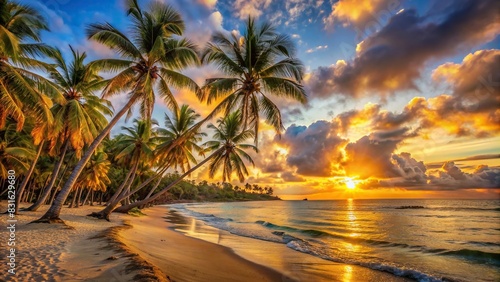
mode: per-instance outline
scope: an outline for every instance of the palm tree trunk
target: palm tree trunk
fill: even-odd
[[[87,201],[92,190],[92,189],[89,188],[87,193],[82,203],[80,204],[83,206],[85,205]]]
[[[57,187],[58,187],[57,185],[53,192],[49,202],[48,204],[51,205],[53,202],[58,191]]]
[[[63,187],[56,198],[51,206],[45,214],[39,219],[33,222],[43,223],[60,222],[63,222],[59,217],[63,204],[71,191],[77,179],[83,170],[85,166],[90,159],[95,150],[98,146],[104,139],[109,133],[113,127],[126,112],[130,109],[137,99],[137,96],[134,96],[130,98],[126,105],[120,110],[110,122],[96,138],[91,144],[83,156],[77,164],[71,174],[66,181]]]
[[[53,170],[50,181],[48,185],[41,196],[37,201],[37,202],[25,210],[31,211],[35,211],[39,209],[41,205],[43,205],[53,188],[59,174],[60,169],[64,161],[65,156],[68,148],[69,146],[69,141],[67,138],[64,143],[60,158]]]
[[[130,209],[144,205],[145,205],[156,199],[177,184],[188,175],[203,165],[207,162],[225,149],[224,146],[213,153],[208,157],[204,160],[196,165],[166,187],[159,192],[147,199],[141,200],[128,205],[122,206],[113,211],[124,213],[127,213]],[[109,214],[108,217],[109,219]]]
[[[91,193],[90,206],[94,206],[94,190],[92,190]]]
[[[41,153],[43,149],[44,141],[42,141],[39,145],[36,156],[31,165],[29,169],[18,190],[18,194],[16,198],[15,209],[15,214],[18,214],[19,207],[20,201],[28,182],[36,166],[36,164]]]
[[[129,195],[130,191],[130,189],[137,175],[137,173],[138,165],[139,161],[137,161],[137,165],[134,168],[134,172],[126,188],[122,191],[124,194]],[[124,203],[128,204],[129,202],[130,204],[129,197],[130,196],[126,196],[128,197],[123,198]]]
[[[134,168],[133,166],[128,172],[125,178],[122,183],[117,190],[113,195],[109,201],[107,203],[114,202],[116,199],[121,193],[126,186],[133,172]],[[134,165],[135,167],[135,164]]]
[[[82,186],[79,190],[78,195],[76,202],[76,206],[75,204],[74,208],[78,208],[81,204],[83,191],[84,189]]]
[[[159,185],[162,179],[161,177],[160,177],[152,188],[147,195],[143,200],[150,198],[152,194],[156,189]]]
[[[67,207],[70,208],[71,208],[75,206],[75,203],[78,196],[78,193],[80,189],[80,187],[77,187],[73,194],[73,197],[71,202],[69,206]]]

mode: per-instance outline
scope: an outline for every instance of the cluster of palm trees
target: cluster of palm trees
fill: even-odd
[[[131,21],[128,32],[124,33],[108,23],[89,25],[86,31],[89,40],[95,40],[114,51],[118,58],[108,58],[87,62],[85,52],[79,52],[70,46],[71,56],[68,61],[60,50],[41,43],[40,32],[47,29],[47,24],[35,9],[7,0],[0,0],[0,178],[5,180],[8,169],[15,169],[21,182],[17,189],[17,208],[26,195],[27,187],[36,184],[44,187],[37,202],[27,209],[36,210],[50,199],[51,206],[38,222],[58,222],[61,209],[71,193],[74,199],[80,199],[83,192],[93,197],[94,191],[105,191],[110,182],[109,175],[111,163],[120,163],[126,170],[123,180],[102,211],[92,216],[108,219],[111,211],[126,211],[134,207],[141,207],[155,200],[198,168],[209,162],[209,176],[213,177],[220,172],[224,181],[229,181],[234,173],[242,182],[248,174],[245,162],[254,164],[246,149],[257,150],[259,127],[262,120],[271,125],[279,135],[283,128],[280,110],[270,97],[287,97],[305,103],[306,96],[302,86],[303,66],[294,56],[294,44],[288,36],[278,33],[273,25],[268,23],[258,25],[249,17],[243,35],[217,33],[202,51],[189,40],[182,37],[185,26],[180,14],[168,5],[154,1],[145,9],[135,0],[127,1],[127,14]],[[179,105],[171,88],[190,90],[202,103],[217,103],[213,111],[203,118],[187,105]],[[201,88],[191,78],[181,73],[184,69],[203,64],[215,64],[225,77],[209,78]],[[133,127],[124,127],[118,136],[110,138],[110,131],[123,116],[131,117],[133,105],[138,105],[141,118],[134,120]],[[159,127],[152,115],[156,99],[162,99],[170,110],[165,115],[165,127]],[[162,177],[170,168],[182,171],[181,176],[163,188],[159,188]],[[115,112],[107,99],[118,94],[127,96],[125,105]],[[145,187],[150,187],[150,191],[144,199],[131,202],[129,198]],[[206,135],[201,128],[213,118],[219,118],[207,127],[213,134],[212,138],[200,145]],[[112,76],[109,80],[99,75],[104,72]],[[204,156],[202,162],[197,162],[196,154]],[[244,143],[253,138],[253,145]]]

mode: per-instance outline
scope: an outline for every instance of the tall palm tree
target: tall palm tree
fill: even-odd
[[[33,69],[50,70],[52,66],[33,58],[40,55],[52,53],[52,48],[40,43],[40,32],[48,29],[45,19],[34,8],[6,0],[1,0],[0,5],[0,128],[4,128],[7,117],[13,118],[17,123],[17,131],[23,128],[27,113],[38,121],[51,122],[52,118],[50,111],[51,101],[46,94],[50,94],[52,98],[60,99],[54,90],[54,86],[43,77],[29,70]]]
[[[146,186],[155,179],[158,179],[152,189],[153,191],[158,186],[165,171],[169,168],[179,168],[184,172],[191,167],[190,162],[196,163],[196,160],[192,154],[193,151],[198,152],[202,152],[202,148],[196,144],[205,134],[201,132],[199,127],[193,130],[193,126],[197,126],[196,120],[201,116],[187,105],[183,105],[176,109],[172,118],[165,114],[165,128],[156,129],[159,136],[155,137],[155,142],[158,143],[154,152],[155,160],[155,164],[158,168],[156,173],[130,192],[122,193],[114,193],[118,196],[111,199],[106,208],[99,212],[90,214],[91,216],[99,218],[109,219],[109,216],[121,200],[127,198]],[[148,192],[148,198],[151,196]],[[174,147],[171,146],[176,143]]]
[[[207,152],[212,152],[211,155],[186,172],[159,192],[147,199],[117,208],[115,211],[120,212],[126,212],[135,207],[139,207],[147,204],[153,201],[173,187],[188,175],[209,161],[210,161],[209,170],[210,177],[214,177],[219,168],[222,167],[222,176],[224,181],[230,180],[233,172],[235,172],[242,183],[248,173],[243,159],[245,159],[253,165],[254,163],[251,157],[243,150],[252,149],[258,153],[257,147],[251,144],[243,144],[241,143],[250,138],[254,138],[254,131],[249,129],[242,128],[241,119],[241,113],[236,111],[223,118],[219,118],[216,126],[212,124],[208,126],[216,131],[213,136],[213,140],[205,143]]]
[[[294,55],[295,47],[289,36],[277,33],[275,27],[269,23],[265,23],[257,27],[253,18],[247,20],[244,36],[239,39],[234,33],[229,37],[222,33],[216,33],[204,51],[202,57],[203,62],[215,64],[226,76],[208,79],[198,94],[199,99],[210,104],[220,99],[221,101],[212,112],[212,116],[223,111],[225,116],[238,108],[241,112],[243,128],[253,128],[256,142],[257,142],[259,127],[260,115],[264,116],[266,122],[272,126],[278,134],[284,129],[279,108],[271,98],[271,96],[290,98],[305,103],[306,95],[301,83],[304,71],[302,63]]]
[[[63,103],[57,103],[51,108],[54,118],[50,136],[50,153],[53,155],[59,155],[59,159],[52,172],[51,178],[40,198],[31,206],[26,210],[36,211],[46,200],[50,194],[58,176],[68,149],[74,149],[76,158],[80,158],[84,145],[89,145],[99,133],[108,123],[106,116],[112,116],[111,103],[104,99],[97,97],[94,93],[104,87],[107,81],[98,75],[96,69],[85,63],[86,56],[85,52],[81,53],[70,47],[72,59],[69,63],[64,59],[60,50],[55,50],[51,56],[54,62],[55,67],[50,73],[50,77],[57,85],[58,90],[64,98]]]
[[[128,37],[110,24],[91,24],[87,30],[88,37],[105,45],[120,54],[121,59],[105,59],[96,61],[93,65],[97,68],[101,68],[111,71],[119,71],[117,75],[111,79],[103,92],[103,97],[109,97],[120,92],[128,92],[128,100],[124,107],[116,114],[105,129],[96,137],[72,172],[52,205],[46,213],[38,222],[60,221],[59,216],[62,206],[82,170],[96,148],[109,133],[111,129],[126,112],[130,112],[131,107],[139,102],[141,115],[146,120],[150,119],[154,105],[156,93],[160,96],[171,109],[177,108],[177,104],[169,86],[184,87],[198,92],[198,87],[194,81],[178,71],[188,66],[198,64],[199,60],[194,45],[190,41],[177,38],[183,34],[184,24],[179,13],[169,6],[159,2],[152,2],[147,10],[143,10],[138,4],[136,0],[129,0],[128,5],[127,15],[133,18],[130,28],[130,37]]]

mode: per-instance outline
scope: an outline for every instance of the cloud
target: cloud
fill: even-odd
[[[327,96],[326,92],[331,93],[339,93],[349,97],[362,97],[375,92],[381,95],[386,96],[401,90],[414,89],[419,90],[414,81],[420,77],[420,72],[429,60],[443,58],[494,39],[500,32],[500,23],[497,17],[497,12],[500,8],[500,2],[493,0],[479,1],[469,0],[459,2],[454,5],[450,5],[445,14],[435,18],[430,15],[419,16],[416,10],[412,9],[405,10],[393,16],[382,29],[368,37],[356,46],[356,56],[352,62],[339,61],[335,64],[328,67],[322,67],[312,72],[308,80],[309,87],[312,91],[311,96]],[[318,87],[322,82],[326,85]]]
[[[66,13],[64,13],[58,9],[59,5],[50,5],[55,7],[52,9],[41,2],[35,1],[29,1],[30,5],[34,8],[38,10],[44,17],[48,21],[50,30],[60,33],[68,34],[72,34],[71,28],[69,27],[61,16],[62,15],[69,17]]]
[[[268,8],[272,1],[273,0],[236,0],[233,4],[234,10],[237,17],[241,19],[247,19],[249,16],[254,17],[258,17],[262,15],[264,9]]]
[[[373,136],[365,136],[353,143],[349,143],[345,148],[346,155],[346,159],[342,164],[343,167],[347,176],[356,176],[362,179],[366,179],[371,177],[380,178],[400,177],[399,171],[391,161],[391,157],[400,141],[401,140],[384,140],[380,141],[373,138]]]
[[[496,168],[491,168],[485,165],[478,166],[472,173],[466,173],[456,166],[454,162],[446,162],[436,176],[434,175],[430,175],[428,185],[431,186],[449,189],[485,188],[500,188],[500,169]]]
[[[306,180],[305,178],[298,175],[294,173],[288,171],[283,173],[282,172],[281,177],[282,179],[287,182],[305,182]]]
[[[487,112],[491,113],[489,117],[495,124],[500,124],[500,113],[498,110],[500,107],[500,71],[500,50],[480,50],[466,56],[463,60],[461,64],[448,63],[441,65],[434,70],[432,76],[435,82],[445,82],[449,84],[452,90],[453,95],[453,99],[448,100],[443,106],[455,111],[472,113]]]
[[[306,53],[313,53],[317,51],[324,50],[328,48],[328,45],[319,45],[321,46],[317,46],[317,47],[306,50]]]
[[[364,29],[369,25],[378,24],[392,14],[397,13],[400,9],[400,1],[394,0],[340,0],[332,5],[332,12],[324,20],[325,28],[329,30],[333,29],[335,23],[339,22],[343,24],[343,26],[347,26],[351,25],[358,29]]]
[[[293,125],[288,127],[281,140],[278,140],[277,143],[287,148],[288,152],[286,162],[289,166],[296,168],[296,172],[301,175],[308,176],[331,176],[336,174],[334,173],[340,169],[334,165],[340,162],[343,157],[339,149],[346,145],[346,141],[337,135],[338,127],[336,123],[320,120],[308,126],[301,126]]]
[[[217,0],[198,0],[199,3],[205,6],[210,9],[214,9],[217,3]]]

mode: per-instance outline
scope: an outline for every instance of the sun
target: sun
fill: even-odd
[[[356,188],[356,185],[353,179],[351,178],[347,178],[346,177],[345,182],[347,189],[352,190]]]

